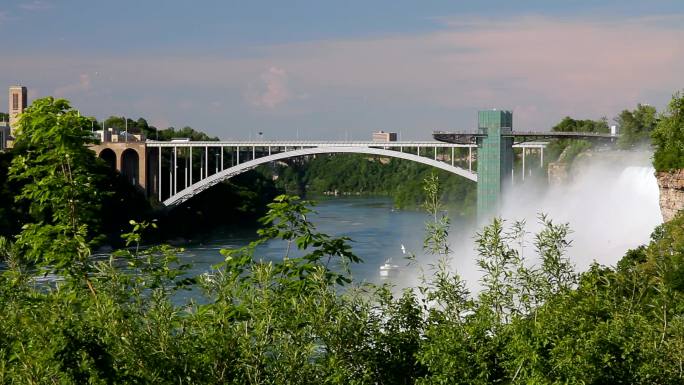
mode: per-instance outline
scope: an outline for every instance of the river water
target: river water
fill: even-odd
[[[307,218],[315,224],[317,231],[336,237],[346,236],[350,238],[353,252],[364,261],[359,264],[354,264],[350,268],[354,281],[379,283],[388,281],[399,283],[414,275],[417,269],[407,266],[409,262],[407,258],[412,252],[419,260],[425,257],[422,248],[425,222],[431,218],[424,212],[416,210],[397,210],[393,208],[391,199],[374,197],[340,197],[336,198],[320,198],[314,208],[316,213]],[[210,270],[213,265],[223,261],[223,256],[219,253],[220,249],[241,247],[256,239],[255,229],[222,228],[204,237],[207,241],[185,245],[186,251],[182,256],[185,261],[193,265],[191,273],[200,274]],[[282,260],[287,248],[286,242],[274,240],[258,247],[255,252],[255,258],[270,261]],[[389,260],[390,264],[398,266],[388,277],[381,277],[379,267]],[[458,222],[453,226],[456,230],[459,226]]]
[[[534,264],[533,233],[540,229],[536,218],[538,213],[546,213],[557,222],[568,223],[573,231],[569,237],[573,244],[566,253],[579,272],[585,270],[594,262],[608,266],[615,265],[628,249],[648,242],[652,229],[662,222],[658,204],[658,187],[647,157],[629,165],[613,162],[605,167],[595,162],[590,169],[577,175],[569,185],[552,188],[547,187],[537,188],[530,184],[511,189],[505,201],[503,215],[508,221],[525,219],[530,233],[525,254]],[[416,210],[394,210],[390,199],[365,197],[322,198],[316,208],[317,214],[309,217],[319,231],[334,236],[346,236],[352,239],[353,250],[364,262],[350,267],[355,282],[391,283],[399,287],[413,286],[419,283],[421,275],[429,276],[436,259],[424,253],[422,248],[425,224],[430,218],[426,213]],[[218,229],[205,237],[205,242],[188,244],[182,258],[193,265],[192,273],[199,274],[209,271],[212,265],[224,261],[219,249],[243,247],[256,238],[254,229]],[[464,279],[471,290],[477,290],[480,273],[475,261],[474,240],[477,228],[453,219],[449,239],[453,251],[451,266]],[[267,260],[281,260],[287,245],[281,241],[271,241],[257,248],[255,258]],[[399,268],[387,277],[380,276],[380,267],[388,260]],[[405,258],[409,253],[415,254],[417,263],[407,266],[408,262]]]

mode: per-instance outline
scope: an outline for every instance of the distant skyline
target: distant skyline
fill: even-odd
[[[232,1],[96,2],[80,0],[20,1],[0,4],[0,32],[3,37],[3,55],[0,60],[0,111],[7,112],[7,87],[21,83],[29,88],[29,100],[48,95],[67,98],[84,114],[102,119],[112,115],[146,119],[158,128],[190,126],[225,139],[246,139],[262,131],[264,139],[306,138],[315,139],[369,139],[373,130],[400,131],[402,139],[429,139],[433,130],[462,130],[475,128],[478,109],[497,108],[513,110],[515,129],[546,130],[566,116],[582,119],[614,118],[619,112],[645,102],[662,110],[674,92],[684,89],[684,1],[471,1],[330,1]]]

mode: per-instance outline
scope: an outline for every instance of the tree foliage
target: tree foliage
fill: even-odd
[[[592,120],[588,119],[582,120],[578,120],[567,116],[551,129],[552,131],[559,132],[582,132],[605,133],[610,133],[606,117],[599,120]]]
[[[203,132],[194,129],[188,126],[178,129],[171,127],[164,129],[160,129],[148,123],[147,120],[141,117],[136,120],[128,118],[115,116],[111,116],[103,121],[101,126],[105,128],[114,128],[120,131],[128,130],[130,134],[144,134],[148,139],[155,140],[168,141],[175,138],[188,138],[194,141],[217,141],[218,137],[211,137]]]
[[[476,192],[474,183],[466,179],[432,167],[405,160],[344,154],[346,155],[317,156],[302,163],[293,162],[287,167],[281,167],[276,170],[278,176],[277,185],[289,193],[310,194],[314,195],[327,193],[377,195],[387,195],[393,198],[395,206],[401,208],[415,208],[420,206],[427,197],[423,187],[423,181],[434,173],[441,182],[439,199],[446,205],[460,215],[470,215],[475,205]]]
[[[547,148],[547,154],[546,158],[549,162],[557,160],[562,162],[571,163],[578,154],[592,147],[592,143],[586,140],[568,139],[556,139],[551,141]],[[557,132],[582,132],[605,133],[610,132],[606,117],[599,120],[577,120],[570,117],[565,117],[556,125],[552,127],[552,131]]]
[[[651,132],[655,129],[657,122],[657,113],[655,108],[649,105],[638,104],[636,109],[632,111],[624,110],[616,117],[616,122],[620,128],[620,137],[618,140],[618,146],[622,149],[628,149],[640,145],[646,145],[650,143],[650,138]]]
[[[681,92],[677,92],[672,98],[666,111],[662,114],[658,123],[651,136],[655,149],[653,157],[653,164],[657,171],[669,171],[684,168],[684,96]]]
[[[32,221],[24,224],[17,238],[17,246],[22,249],[24,257],[35,262],[45,262],[57,269],[69,268],[72,273],[82,269],[90,255],[90,243],[96,233],[97,215],[104,193],[97,188],[102,171],[94,153],[84,145],[94,142],[89,131],[90,122],[72,109],[66,100],[49,97],[34,101],[20,117],[16,138],[16,155],[12,160],[8,177],[22,186],[15,199],[18,203],[27,202]]]

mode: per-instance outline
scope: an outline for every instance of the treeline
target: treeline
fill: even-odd
[[[614,120],[619,129],[620,136],[617,140],[617,147],[624,150],[651,145],[651,135],[659,119],[656,109],[649,105],[638,104],[634,110],[623,110]],[[569,163],[580,153],[595,146],[594,142],[587,140],[563,139],[557,139],[551,141],[547,148],[548,161],[559,161]],[[608,119],[604,117],[598,120],[585,119],[581,120],[566,117],[550,129],[555,132],[577,132],[610,133]]]
[[[684,95],[680,92],[676,92],[673,96],[665,111],[659,114],[653,106],[640,104],[633,110],[624,110],[614,119],[618,126],[620,136],[617,141],[617,147],[624,150],[643,146],[654,146],[653,165],[657,171],[669,171],[684,168],[684,132],[683,127],[684,117]],[[579,153],[594,146],[589,140],[553,140],[547,148],[549,160],[558,160],[570,163]],[[576,120],[566,116],[560,123],[553,127],[551,131],[566,132],[593,132],[606,133],[611,132],[606,118],[597,121],[589,120]]]
[[[684,96],[681,92],[674,95],[666,111],[660,118],[655,129],[652,133],[653,143],[655,150],[653,158],[653,162],[654,166],[657,171],[668,171],[684,169]]]
[[[442,186],[440,199],[458,215],[469,215],[474,212],[476,197],[475,183],[463,178],[435,168],[406,160],[353,154],[339,154],[335,155],[318,155],[305,161],[294,161],[285,166],[277,166],[273,172],[277,175],[276,186],[291,194],[305,195],[340,194],[381,195],[391,197],[398,208],[417,208],[425,201],[425,193],[422,186],[422,180],[433,174],[439,176]]]
[[[164,129],[159,129],[153,125],[149,125],[146,119],[142,118],[135,120],[128,118],[111,116],[102,122],[98,122],[93,119],[93,123],[101,129],[102,127],[113,128],[123,131],[127,129],[131,134],[143,134],[149,139],[153,140],[168,141],[175,138],[188,138],[193,141],[218,141],[219,137],[211,137],[205,133],[194,129],[188,126],[178,129],[171,127]]]

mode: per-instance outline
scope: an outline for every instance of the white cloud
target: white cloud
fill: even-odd
[[[291,97],[291,93],[288,87],[288,74],[284,69],[273,66],[267,70],[260,74],[260,81],[257,86],[251,85],[248,90],[247,95],[248,100],[255,106],[272,109],[288,101]]]

